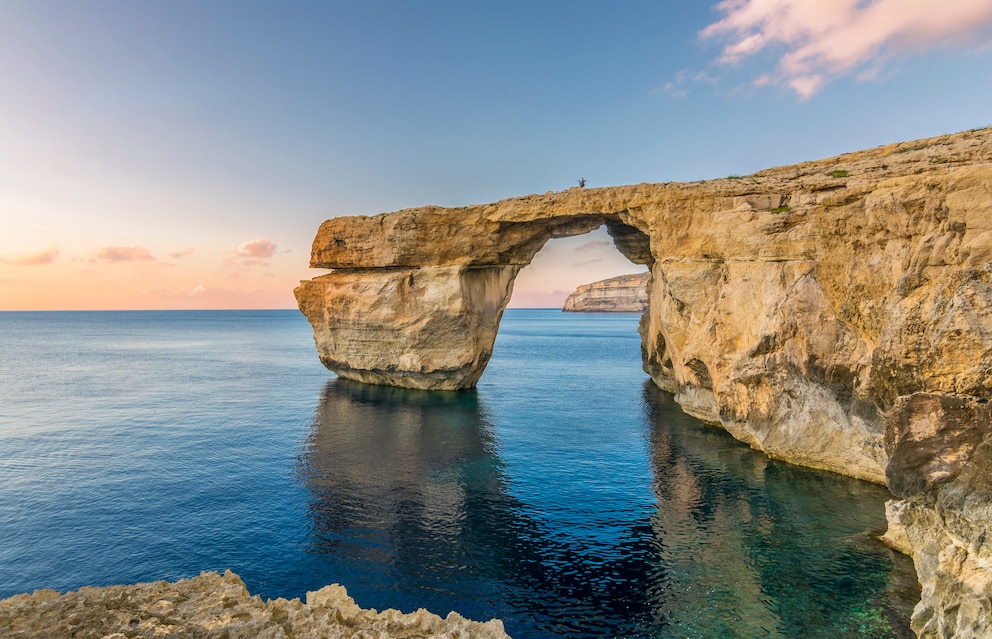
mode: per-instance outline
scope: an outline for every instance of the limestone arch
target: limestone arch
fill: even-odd
[[[300,308],[313,325],[315,342],[321,362],[339,376],[362,382],[428,390],[460,390],[474,387],[488,364],[504,309],[510,299],[516,274],[552,239],[586,234],[605,225],[618,251],[635,264],[653,265],[649,236],[624,211],[598,210],[555,212],[554,208],[517,219],[513,211],[497,216],[483,206],[454,209],[428,207],[372,217],[333,218],[322,225],[312,246],[311,267],[334,269],[329,273],[301,283],[295,292]]]

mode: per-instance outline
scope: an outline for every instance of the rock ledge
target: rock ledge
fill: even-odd
[[[242,580],[230,570],[222,576],[215,572],[203,572],[200,576],[171,583],[163,581],[122,586],[88,587],[62,594],[52,590],[41,590],[0,601],[0,636],[9,639],[72,637],[76,639],[125,639],[155,637],[192,637],[206,639],[262,638],[267,639],[412,638],[427,637],[450,638],[507,639],[502,622],[495,620],[483,623],[468,620],[453,612],[444,619],[423,609],[406,614],[391,609],[380,612],[360,608],[341,585],[330,585],[306,595],[306,601],[280,599],[265,601],[250,594]]]

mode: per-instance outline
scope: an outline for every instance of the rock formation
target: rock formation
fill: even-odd
[[[992,397],[992,127],[710,181],[572,189],[459,208],[423,207],[370,217],[334,218],[319,227],[310,266],[334,270],[295,289],[300,308],[312,323],[321,361],[344,378],[418,388],[451,389],[473,387],[485,367],[515,276],[550,238],[584,233],[605,224],[621,254],[651,268],[649,307],[640,325],[644,367],[658,386],[673,393],[683,409],[776,458],[887,484],[898,500],[889,505],[892,536],[911,548],[924,591],[912,623],[921,636],[992,636],[992,491],[988,400]]]
[[[278,599],[263,602],[258,596],[251,596],[238,576],[229,571],[222,576],[215,572],[171,583],[163,581],[126,586],[88,587],[64,594],[49,590],[41,590],[0,601],[0,635],[8,639],[46,639],[54,637],[73,637],[77,639],[122,639],[152,637],[188,637],[224,639],[238,637],[337,639],[366,637],[399,638],[429,637],[452,638],[509,639],[498,619],[482,623],[467,620],[453,612],[443,619],[422,609],[407,615],[393,609],[380,612],[360,608],[340,585],[332,585],[307,594],[306,601]]]
[[[638,273],[640,274],[623,275],[579,286],[566,300],[562,310],[568,312],[645,312],[648,307],[648,297],[647,288],[650,277],[650,273]]]

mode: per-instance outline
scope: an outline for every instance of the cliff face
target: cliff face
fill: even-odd
[[[579,286],[566,300],[562,310],[568,312],[645,312],[648,307],[648,299],[647,288],[650,277],[649,272],[639,274],[623,275]]]
[[[911,547],[924,590],[913,624],[923,636],[987,636],[992,633],[992,554],[988,400],[992,394],[992,129],[983,129],[762,171],[751,176],[692,183],[647,184],[549,193],[454,209],[426,207],[372,217],[336,218],[323,223],[314,242],[311,266],[336,270],[300,285],[295,294],[312,325],[322,362],[345,377],[418,388],[463,388],[473,386],[489,358],[499,319],[512,291],[512,280],[549,238],[580,234],[606,224],[619,250],[634,262],[650,266],[649,306],[640,326],[645,369],[659,387],[671,391],[685,410],[777,458],[887,484],[898,499],[888,508],[894,535]]]
[[[228,571],[223,577],[217,573],[203,573],[198,577],[171,583],[163,581],[126,586],[88,587],[62,595],[48,589],[0,600],[0,634],[5,637],[27,639],[31,638],[72,637],[79,639],[123,639],[131,637],[189,637],[225,639],[235,637],[341,639],[373,636],[387,638],[429,637],[495,639],[508,639],[501,622],[496,619],[485,624],[468,620],[452,612],[444,619],[422,609],[406,615],[395,610],[378,611],[361,609],[340,585],[332,585],[307,594],[306,601],[278,599],[263,602],[258,596],[251,596],[238,576]]]

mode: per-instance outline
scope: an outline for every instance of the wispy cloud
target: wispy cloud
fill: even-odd
[[[229,257],[225,261],[228,265],[235,266],[250,266],[258,264],[266,264],[266,261],[275,255],[277,250],[277,244],[266,238],[258,238],[253,240],[247,241],[242,243],[235,248],[233,256]]]
[[[239,245],[235,250],[236,255],[247,258],[260,259],[266,259],[272,257],[275,253],[277,245],[270,240],[262,237],[257,239],[245,242]]]
[[[139,246],[113,246],[101,248],[95,254],[95,261],[102,261],[111,263],[126,262],[140,262],[155,261],[156,259],[146,248]]]
[[[195,248],[186,248],[176,252],[169,253],[169,256],[175,259],[178,259],[190,255],[195,252]]]
[[[733,65],[762,51],[773,51],[778,58],[776,70],[758,76],[752,83],[758,86],[774,84],[787,86],[802,99],[810,98],[832,79],[852,73],[861,81],[876,79],[885,65],[893,59],[940,48],[968,49],[988,46],[992,27],[992,3],[983,0],[727,0],[714,6],[723,17],[700,32],[702,39],[718,39],[724,43],[719,63]]]
[[[176,288],[151,288],[140,291],[139,296],[148,300],[153,300],[155,305],[171,308],[209,308],[213,307],[248,308],[263,306],[272,307],[282,306],[279,299],[283,293],[259,288],[242,289],[217,287],[199,283],[194,286],[184,286]]]
[[[33,253],[9,256],[0,256],[0,263],[15,265],[30,266],[52,264],[61,253],[57,246],[53,245],[46,249]]]
[[[706,84],[714,84],[719,81],[718,77],[712,75],[705,71],[694,71],[687,69],[682,69],[676,73],[675,77],[670,81],[666,82],[663,86],[655,88],[651,93],[657,95],[663,93],[675,98],[682,98],[689,94],[693,85]]]
[[[159,298],[185,298],[201,296],[205,294],[208,289],[202,284],[198,284],[193,287],[181,287],[172,289],[166,288],[155,288],[142,290],[138,295]]]
[[[613,245],[612,241],[598,240],[587,242],[575,248],[575,251],[581,253],[600,250],[612,247]]]
[[[572,266],[576,267],[589,265],[597,263],[600,263],[604,261],[602,258],[595,258],[597,259],[584,260],[586,261],[572,262]]]

